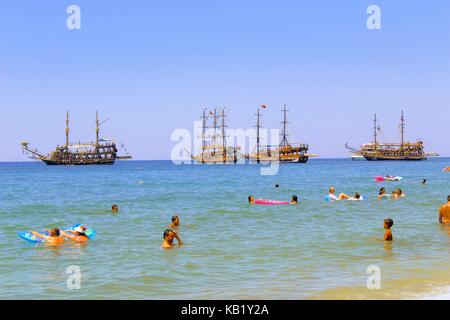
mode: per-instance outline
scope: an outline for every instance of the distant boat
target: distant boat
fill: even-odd
[[[225,108],[219,109],[215,108],[213,112],[211,110],[208,114],[206,108],[203,112],[202,119],[202,148],[200,153],[196,155],[191,155],[191,158],[195,161],[202,164],[236,163],[238,161],[240,154],[239,152],[240,148],[227,145],[225,127],[226,129],[226,119]],[[212,116],[213,124],[213,134],[209,137],[206,136],[206,131],[208,120]]]
[[[355,154],[361,155],[366,159],[370,161],[391,160],[415,161],[426,160],[428,155],[424,151],[424,145],[423,141],[414,142],[405,142],[404,136],[405,130],[405,118],[402,110],[401,121],[401,143],[380,143],[378,140],[378,131],[381,130],[378,124],[377,116],[375,114],[374,123],[374,139],[372,143],[365,144],[358,150],[350,147],[347,143],[345,147]]]
[[[260,142],[260,134],[261,122],[260,120],[261,116],[259,107],[256,115],[257,117],[257,122],[256,127],[257,131],[256,152],[245,156],[249,160],[253,162],[263,162],[272,161],[284,163],[307,163],[310,157],[316,157],[317,155],[308,153],[309,147],[307,144],[292,144],[288,142],[287,135],[287,113],[288,111],[285,104],[282,110],[284,116],[282,123],[283,126],[281,136],[281,143],[277,146],[272,146],[268,145],[262,146]]]
[[[366,159],[362,154],[358,153],[352,153],[350,157],[351,160],[356,161],[366,161]]]
[[[43,161],[46,165],[107,165],[114,164],[115,160],[126,159],[131,159],[130,155],[122,156],[117,155],[118,150],[116,144],[113,140],[99,138],[99,126],[98,111],[96,114],[96,141],[88,143],[69,143],[69,114],[67,111],[66,120],[66,127],[65,131],[66,135],[66,143],[62,146],[57,146],[55,150],[48,155],[43,155],[35,149],[29,148],[29,142],[24,141],[20,144],[25,154],[32,154],[31,158],[34,159]]]

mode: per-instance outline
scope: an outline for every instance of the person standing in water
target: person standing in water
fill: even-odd
[[[441,206],[440,210],[439,211],[439,223],[442,224],[450,224],[450,194],[447,198],[447,203]]]
[[[112,213],[118,213],[119,211],[118,206],[115,204],[113,204],[112,207]]]
[[[391,228],[392,227],[394,223],[392,219],[385,219],[384,222],[384,227],[386,231],[385,230],[384,240],[387,241],[393,241],[393,237],[392,233]]]
[[[298,204],[298,197],[295,195],[293,195],[291,200],[291,204]]]
[[[178,246],[180,247],[183,246],[183,242],[175,231],[168,229],[166,229],[163,234],[163,237],[162,248],[166,249],[170,249],[175,247],[174,243],[173,245],[173,241],[175,238],[178,242]]]
[[[172,220],[171,218],[172,223],[168,225],[168,228],[171,228],[178,229],[180,225],[180,220],[179,216],[176,215],[172,217]]]
[[[52,246],[62,245],[60,244],[64,243],[64,238],[61,236],[59,228],[54,228],[46,231],[50,232],[49,233],[49,235],[42,234],[34,231],[31,231],[32,234],[41,238],[45,239],[45,242],[49,245],[54,245]]]

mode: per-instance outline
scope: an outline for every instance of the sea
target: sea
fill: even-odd
[[[122,161],[110,166],[47,166],[39,162],[0,163],[0,299],[233,299],[450,299],[450,227],[439,225],[437,212],[450,193],[450,174],[441,170],[450,164],[450,159],[435,158],[421,162],[373,162],[344,159],[312,159],[306,164],[282,164],[275,175],[262,174],[265,164],[225,164],[221,165],[175,164],[170,161]],[[17,231],[40,230],[56,227],[62,228],[79,223],[97,231],[97,235],[84,246],[67,240],[60,248],[30,243],[18,237]],[[174,215],[180,216],[179,234],[185,245],[168,250],[161,249],[163,234]],[[337,193],[361,193],[365,201],[326,202],[325,197],[330,186],[335,186]],[[299,199],[298,205],[249,205],[247,199],[250,194],[257,199],[288,200],[295,194]],[[407,196],[402,199],[377,201],[377,193],[382,186],[389,192],[400,187]],[[393,219],[393,242],[383,242],[383,221],[387,218]],[[374,176],[402,176],[399,182],[376,182]],[[119,205],[119,214],[113,214],[110,207],[114,204]]]

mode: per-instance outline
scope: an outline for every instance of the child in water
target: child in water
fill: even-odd
[[[48,245],[52,245],[55,246],[60,245],[64,242],[64,238],[60,235],[60,229],[58,228],[54,228],[49,230],[48,231],[50,235],[41,234],[37,232],[33,231],[31,231],[32,234],[41,238],[45,239],[45,240]]]
[[[386,231],[385,230],[384,240],[387,241],[393,241],[393,237],[392,233],[391,228],[392,227],[394,223],[392,219],[385,219],[384,222],[384,227]]]
[[[173,216],[171,220],[173,222],[167,226],[169,227],[167,228],[173,228],[178,229],[180,225],[180,221],[179,216],[175,215],[176,216]]]

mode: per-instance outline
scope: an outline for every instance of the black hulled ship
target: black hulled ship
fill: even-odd
[[[95,142],[83,143],[69,143],[69,115],[67,111],[66,120],[66,130],[65,128],[66,139],[65,144],[61,146],[57,146],[54,151],[47,155],[41,154],[38,150],[29,148],[29,143],[25,141],[21,143],[22,148],[25,153],[30,154],[32,159],[44,161],[43,162],[48,165],[112,165],[116,160],[127,159],[131,159],[130,155],[122,156],[117,156],[118,151],[116,142],[110,139],[103,139],[99,138],[100,125],[106,121],[106,120],[100,123],[98,117],[98,111],[96,114],[96,138]]]

